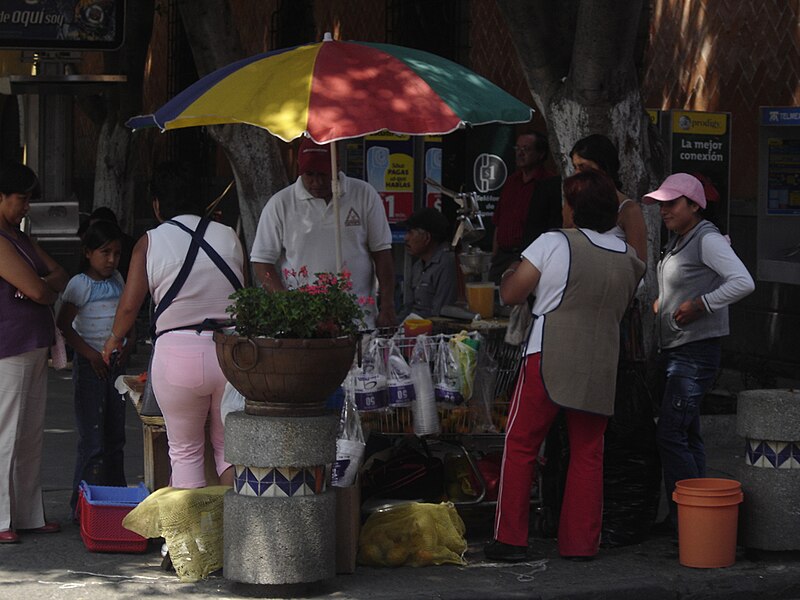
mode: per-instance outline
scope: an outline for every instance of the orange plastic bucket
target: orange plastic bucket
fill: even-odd
[[[734,480],[710,478],[679,480],[672,497],[678,506],[679,562],[684,566],[698,568],[715,568],[731,566],[735,561],[738,518],[738,506],[743,500],[740,483]]]

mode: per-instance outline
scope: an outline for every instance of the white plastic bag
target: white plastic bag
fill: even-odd
[[[331,485],[338,487],[348,487],[353,485],[363,460],[366,446],[359,416],[355,406],[353,376],[352,374],[347,377],[344,385],[345,395],[341,413],[339,431],[336,444],[336,458],[331,471]]]
[[[415,398],[414,386],[411,375],[411,369],[394,340],[390,340],[387,364],[388,405],[391,407],[409,407]]]
[[[225,387],[220,405],[220,412],[223,425],[224,425],[227,414],[231,412],[237,412],[244,411],[245,407],[245,397],[228,382],[227,381]]]
[[[356,408],[361,411],[370,411],[386,409],[388,402],[388,396],[386,370],[386,365],[382,353],[382,339],[373,337],[368,343],[362,359],[361,367],[355,366],[352,370],[354,377],[354,395]]]
[[[436,402],[440,407],[451,408],[464,404],[464,397],[462,393],[462,377],[457,358],[452,351],[449,341],[446,337],[442,336],[439,341],[437,348],[434,369],[434,391]]]

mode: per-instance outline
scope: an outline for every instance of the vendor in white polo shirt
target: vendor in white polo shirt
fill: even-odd
[[[275,194],[268,202],[262,211],[251,253],[251,260],[257,280],[268,290],[286,289],[286,282],[282,275],[284,269],[299,271],[304,265],[310,274],[321,272],[336,272],[336,225],[332,203],[331,159],[329,145],[321,146],[306,138],[301,144],[298,153],[299,176],[295,183]],[[352,273],[353,292],[360,297],[375,297],[375,283],[377,278],[379,296],[376,306],[364,305],[371,310],[366,319],[367,327],[387,327],[396,325],[394,302],[394,268],[391,250],[391,234],[380,196],[368,183],[340,174],[340,217],[343,267]]]

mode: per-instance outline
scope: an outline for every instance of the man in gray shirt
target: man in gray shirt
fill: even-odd
[[[406,229],[405,240],[405,248],[411,256],[417,259],[412,268],[410,287],[411,301],[406,303],[400,317],[404,318],[412,312],[422,317],[438,316],[443,306],[453,304],[457,298],[457,290],[456,267],[453,252],[449,249],[450,224],[441,212],[433,208],[424,208],[415,212],[404,224]]]

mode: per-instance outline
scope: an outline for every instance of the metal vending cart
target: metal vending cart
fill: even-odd
[[[445,457],[444,473],[446,497],[460,510],[495,508],[497,487],[499,480],[499,460],[502,455],[506,424],[514,386],[522,357],[522,348],[504,343],[505,325],[497,321],[486,321],[477,326],[471,325],[467,334],[480,341],[477,361],[479,370],[487,364],[480,357],[481,353],[487,353],[491,367],[495,372],[491,386],[491,402],[487,404],[475,402],[475,394],[459,406],[437,408],[439,426],[437,434],[417,435],[415,440],[428,451]],[[365,435],[377,435],[392,438],[397,442],[415,436],[413,407],[398,407],[373,410],[358,410]],[[552,511],[543,503],[542,469],[538,468],[531,492],[532,528],[543,536],[553,535],[556,526]],[[426,337],[424,343],[430,345],[429,357],[434,357],[439,344],[448,343],[456,336],[465,333],[464,324],[451,321],[437,321],[433,329],[438,332]],[[400,350],[408,359],[419,338],[404,336],[402,330],[380,332],[387,345],[390,339]],[[456,481],[446,478],[453,475],[453,469],[448,468],[448,460],[459,463],[462,477]],[[486,475],[493,470],[496,460],[497,474],[493,486]],[[483,372],[475,376],[475,386],[479,386],[478,379],[487,374]],[[436,361],[432,358],[428,367],[434,372]],[[386,505],[377,501],[374,508]],[[539,455],[540,467],[545,457]]]

